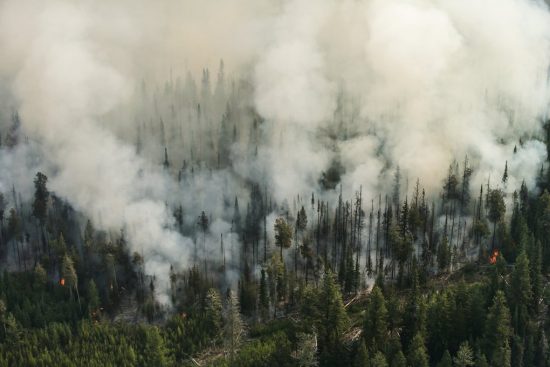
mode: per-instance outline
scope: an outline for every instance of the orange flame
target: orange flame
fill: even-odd
[[[65,280],[66,279],[62,278],[60,280],[60,285],[63,286],[65,285]]]
[[[495,249],[489,259],[489,263],[491,264],[495,264],[499,255],[499,251],[496,249]]]

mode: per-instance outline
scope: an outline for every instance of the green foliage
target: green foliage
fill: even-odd
[[[441,359],[437,365],[437,367],[451,367],[453,366],[452,362],[452,358],[448,350],[445,350],[445,351]]]
[[[409,348],[408,355],[408,360],[410,365],[414,367],[429,367],[429,361],[427,351],[424,343],[424,339],[422,335],[418,332],[413,338]]]
[[[47,182],[47,177],[43,173],[39,172],[36,175],[34,182],[35,188],[35,192],[33,206],[33,214],[38,220],[42,226],[45,224],[47,214],[48,206],[49,192],[46,186]]]
[[[137,252],[130,256],[124,235],[96,231],[88,220],[81,236],[83,222],[70,216],[70,208],[46,189],[47,178],[37,175],[32,213],[37,220],[30,219],[29,203],[17,202],[5,224],[0,218],[0,256],[8,255],[19,272],[0,275],[0,366],[22,365],[155,366],[191,366],[191,356],[207,366],[389,366],[394,367],[549,366],[550,352],[548,345],[550,292],[546,286],[550,264],[550,194],[545,191],[539,196],[529,196],[525,185],[514,196],[512,218],[505,217],[505,191],[490,189],[470,208],[466,191],[470,170],[460,177],[457,165],[451,165],[441,203],[428,204],[418,182],[412,197],[401,202],[399,177],[387,206],[372,204],[368,231],[364,226],[364,214],[359,192],[357,202],[346,202],[340,195],[337,209],[328,202],[314,201],[306,211],[301,198],[296,198],[293,211],[288,204],[272,203],[269,197],[256,188],[248,204],[246,226],[241,227],[237,201],[233,229],[244,246],[238,259],[240,272],[237,294],[219,295],[228,283],[227,268],[212,258],[213,267],[171,268],[169,275],[173,309],[160,307],[155,298],[162,286],[156,277],[147,275],[144,258]],[[461,268],[478,245],[482,252],[487,250],[488,220],[493,224],[493,243],[500,252],[495,265],[489,264],[486,252],[479,263],[470,262]],[[181,233],[199,229],[204,246],[212,218],[203,211],[193,229],[187,227],[182,207],[176,216]],[[266,217],[273,209],[285,214],[275,222],[275,247],[267,235]],[[134,298],[138,300],[136,323],[111,323],[123,315]],[[281,253],[296,237],[295,267],[287,267]],[[364,270],[377,281],[370,294],[361,287],[372,279],[361,279]],[[452,260],[454,273],[431,276],[436,267],[440,273],[448,271]],[[444,229],[437,219],[444,213],[449,217]],[[374,264],[361,264],[368,250]],[[1,217],[6,203],[0,203]]]
[[[448,268],[450,264],[451,260],[451,249],[446,236],[445,236],[439,245],[437,249],[437,261],[438,267],[440,271],[446,271]]]
[[[53,284],[48,282],[44,283],[35,280],[36,272],[29,272],[27,273],[12,274],[6,273],[0,277],[0,298],[4,299],[7,313],[11,314],[23,328],[40,328],[45,326],[50,323],[66,323],[73,324],[87,315],[81,311],[76,300],[69,297],[68,291],[67,287],[63,287],[58,284]]]
[[[208,292],[206,297],[205,312],[204,319],[205,317],[205,328],[213,342],[216,342],[221,336],[223,328],[223,317],[222,313],[223,309],[220,293],[215,289],[211,288]]]
[[[304,207],[303,205],[298,213],[296,221],[296,230],[300,232],[302,232],[306,230],[308,221],[306,212]]]
[[[376,286],[374,286],[368,300],[363,329],[363,335],[368,345],[372,345],[377,350],[384,350],[388,339],[388,335],[387,311],[385,299],[380,289]]]
[[[71,291],[77,287],[78,280],[73,260],[66,254],[63,258],[61,266],[61,275],[64,280],[64,285],[68,287]]]
[[[287,249],[291,247],[293,235],[293,231],[291,227],[284,218],[280,217],[276,219],[274,226],[275,232],[275,239],[276,245],[280,247],[281,255],[282,260],[282,250],[283,248]]]
[[[494,189],[489,191],[488,198],[488,217],[491,222],[496,223],[500,221],[503,217],[506,211],[506,207],[504,201],[504,192],[499,189]]]
[[[0,355],[4,355],[8,365],[15,365],[100,366],[166,366],[172,363],[167,356],[164,341],[157,328],[149,326],[113,325],[105,324],[92,324],[88,322],[81,322],[73,329],[63,324],[53,323],[42,329],[26,329],[21,339],[0,345]]]
[[[269,286],[267,281],[265,268],[261,270],[261,275],[259,291],[259,306],[261,315],[263,319],[267,319],[269,311]]]
[[[239,302],[235,294],[230,291],[227,299],[224,317],[224,338],[225,344],[230,352],[231,358],[234,358],[235,351],[239,344],[244,331],[243,327],[243,323],[241,319]]]
[[[510,337],[512,333],[510,322],[510,314],[503,291],[497,291],[487,317],[485,337],[486,346],[486,350],[491,366],[498,366],[507,367],[511,365]]]
[[[88,304],[88,308],[90,312],[96,312],[100,306],[100,300],[99,295],[96,284],[93,279],[89,281],[87,289]]]
[[[407,361],[405,356],[401,350],[400,350],[392,357],[391,367],[407,367]]]
[[[45,270],[39,262],[35,267],[34,272],[34,284],[35,288],[39,291],[39,290],[44,288],[47,282],[47,274]]]
[[[407,301],[403,316],[403,322],[402,343],[405,348],[408,346],[413,337],[419,333],[424,337],[426,333],[426,318],[427,316],[425,303],[419,293],[417,288],[414,287]]]
[[[386,358],[384,354],[381,352],[377,352],[375,353],[370,365],[372,367],[388,367],[388,363]]]
[[[8,237],[11,238],[15,239],[17,241],[21,241],[22,239],[22,235],[21,220],[17,212],[14,208],[11,208],[8,220]]]
[[[529,262],[526,254],[523,250],[516,260],[515,268],[511,275],[510,294],[510,302],[511,306],[514,311],[514,327],[521,335],[525,335],[525,330],[528,320],[528,309],[531,304],[532,296],[532,290],[531,286]]]
[[[316,324],[319,337],[319,347],[320,353],[323,358],[321,365],[332,365],[328,362],[341,360],[341,338],[348,325],[349,320],[344,308],[341,294],[336,281],[334,273],[328,270],[325,274],[316,304],[318,309],[316,313],[319,317]]]
[[[369,365],[369,357],[366,346],[365,345],[365,340],[361,339],[358,344],[357,350],[353,360],[353,367],[368,367]]]
[[[317,336],[314,334],[309,334],[301,333],[297,335],[297,348],[296,357],[298,366],[303,367],[313,367],[318,365],[317,356]]]
[[[473,366],[474,364],[474,355],[472,350],[467,341],[464,341],[460,346],[456,356],[454,359],[454,363],[456,367],[466,367]]]

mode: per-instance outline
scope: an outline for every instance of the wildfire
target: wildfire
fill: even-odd
[[[60,280],[60,285],[63,286],[65,285],[65,280],[66,279],[62,278]]]
[[[495,264],[499,255],[499,251],[496,249],[494,250],[493,250],[492,254],[489,259],[489,263],[491,264]]]

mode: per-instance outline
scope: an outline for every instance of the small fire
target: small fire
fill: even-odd
[[[489,263],[491,264],[495,264],[499,255],[499,251],[496,249],[494,250],[493,250],[492,254],[489,259]]]
[[[63,286],[65,285],[65,280],[66,279],[62,278],[60,280],[60,285]]]

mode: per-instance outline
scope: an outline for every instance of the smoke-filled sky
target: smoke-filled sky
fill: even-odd
[[[0,190],[15,184],[23,190],[31,185],[33,174],[23,174],[23,167],[39,167],[48,173],[50,188],[105,229],[126,229],[132,248],[145,254],[147,269],[167,285],[168,265],[187,266],[193,241],[173,230],[173,217],[166,203],[179,195],[191,218],[204,209],[215,212],[215,204],[196,203],[198,197],[219,198],[222,185],[236,196],[243,180],[257,182],[268,187],[278,201],[319,191],[319,175],[337,160],[343,168],[342,186],[349,193],[362,186],[367,198],[385,191],[397,165],[411,182],[419,178],[427,189],[436,195],[451,162],[468,156],[474,168],[474,188],[491,177],[498,183],[507,160],[510,177],[506,191],[514,191],[525,178],[531,187],[538,169],[546,157],[546,148],[538,139],[549,106],[550,14],[544,2],[527,0],[184,0],[136,1],[0,0],[0,106],[9,111],[18,110],[23,122],[22,129],[43,155],[37,164],[28,151],[1,152]],[[233,164],[229,169],[213,173],[183,190],[155,161],[136,153],[134,142],[136,119],[128,114],[113,115],[113,111],[136,106],[136,95],[144,79],[151,85],[189,72],[199,80],[203,66],[215,70],[223,57],[228,79],[248,82],[252,89],[249,106],[263,118],[262,142],[253,158],[239,159],[243,148],[232,146]],[[229,235],[231,225],[222,219],[214,226]],[[199,131],[192,138],[209,138]]]

